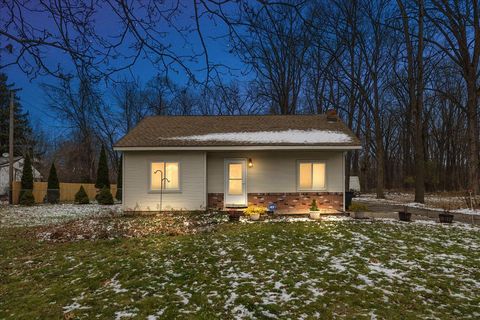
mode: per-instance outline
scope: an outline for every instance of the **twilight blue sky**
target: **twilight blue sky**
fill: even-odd
[[[60,133],[63,127],[62,123],[52,115],[44,98],[44,93],[40,86],[42,83],[55,84],[57,80],[51,76],[41,76],[31,79],[17,67],[11,66],[1,71],[8,75],[10,83],[15,83],[15,87],[23,89],[18,94],[25,110],[30,113],[32,124],[39,125],[48,132]],[[235,79],[241,83],[247,79],[241,74],[244,68],[240,60],[229,52],[230,47],[227,39],[218,37],[226,34],[226,28],[224,24],[218,21],[213,20],[203,15],[200,21],[202,30],[208,49],[209,59],[212,64],[223,64],[230,67],[229,72],[225,72],[222,78],[225,83]],[[180,55],[188,55],[200,52],[200,41],[197,33],[193,32],[180,34],[171,27],[166,24],[161,28],[165,35],[161,42],[171,46],[171,50]],[[118,79],[122,79],[134,77],[144,83],[160,72],[158,66],[142,56],[130,70],[119,72],[111,77]],[[105,8],[99,10],[95,18],[96,31],[106,37],[116,34],[119,29],[119,18],[109,10]],[[45,59],[49,65],[58,65],[67,70],[72,70],[72,64],[70,58],[61,52],[52,50],[47,52]],[[188,5],[184,4],[179,15],[175,17],[175,26],[187,28],[192,26],[194,22],[192,15],[194,10]],[[206,73],[204,69],[205,65],[203,56],[199,56],[196,61],[187,61],[186,64],[196,77],[203,79]],[[44,27],[48,29],[53,27],[53,23],[49,17],[41,14],[30,14],[29,21],[34,25]],[[178,66],[174,66],[169,72],[169,76],[175,83],[185,84],[187,80],[186,74]],[[111,85],[103,81],[101,84],[105,92],[104,99],[110,105],[114,107],[110,94]],[[126,45],[122,53],[129,54],[128,48]],[[150,58],[155,57],[149,54]],[[122,65],[123,61],[117,64]]]

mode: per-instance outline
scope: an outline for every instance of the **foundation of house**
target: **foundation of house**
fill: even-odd
[[[343,193],[339,192],[293,192],[289,193],[248,193],[248,205],[262,206],[267,207],[271,204],[275,204],[277,208],[276,212],[280,214],[304,214],[308,213],[313,199],[315,199],[319,209],[327,213],[342,212],[343,210]],[[222,210],[224,209],[224,193],[208,193],[208,207],[213,209]]]

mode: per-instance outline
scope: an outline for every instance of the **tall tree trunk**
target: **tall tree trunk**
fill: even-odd
[[[416,98],[415,109],[414,107],[415,135],[415,197],[414,201],[420,203],[424,203],[425,183],[425,158],[423,132],[423,104],[424,100],[423,96],[424,92],[423,56],[424,48],[423,30],[424,26],[423,23],[424,15],[423,0],[418,0],[418,7],[419,12],[418,21],[418,46],[417,59]]]
[[[478,149],[478,133],[477,100],[477,87],[474,79],[468,79],[467,88],[468,92],[467,109],[467,113],[468,147],[468,157],[469,161],[468,166],[468,187],[473,194],[477,194],[479,190],[478,181],[478,168],[479,164]],[[476,78],[476,74],[468,78]]]
[[[415,183],[415,202],[424,203],[425,183],[425,160],[423,130],[423,95],[424,91],[423,56],[424,49],[423,28],[424,30],[423,19],[424,15],[423,0],[418,0],[418,41],[416,55],[414,52],[414,45],[410,36],[410,19],[404,6],[402,0],[396,0],[402,16],[403,30],[407,52],[408,92],[409,90],[409,107],[412,113],[412,119],[411,128],[413,132],[414,142],[414,161]]]
[[[375,130],[375,139],[376,147],[375,152],[377,164],[376,181],[376,194],[377,198],[384,198],[384,180],[385,165],[384,150],[383,137],[381,125],[380,111],[379,106],[379,100],[378,77],[376,73],[374,73],[372,78],[373,82],[374,106],[374,110],[373,114]]]

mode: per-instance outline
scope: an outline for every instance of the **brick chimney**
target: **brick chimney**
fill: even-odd
[[[338,120],[337,114],[335,109],[329,109],[326,113],[327,117],[327,121],[330,122],[337,122]]]

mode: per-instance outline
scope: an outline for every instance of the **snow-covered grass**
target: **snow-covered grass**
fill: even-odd
[[[371,319],[412,318],[480,318],[480,228],[458,224],[448,226],[432,223],[403,223],[392,220],[358,221],[347,219],[335,219],[331,221],[222,224],[212,232],[175,236],[153,236],[108,240],[49,243],[26,239],[18,234],[17,228],[0,230],[0,318],[23,319],[41,318],[162,319],[185,318],[220,319],[311,318],[367,318]]]
[[[353,200],[356,201],[362,201],[387,204],[392,205],[399,205],[414,208],[426,209],[434,211],[443,211],[443,207],[446,203],[450,207],[452,212],[470,215],[480,215],[480,210],[478,209],[474,210],[466,208],[466,205],[464,197],[456,195],[442,194],[425,194],[425,204],[422,204],[414,202],[414,194],[410,193],[394,192],[387,192],[385,195],[385,199],[377,199],[375,194],[362,194]]]
[[[184,136],[168,138],[174,140],[214,141],[227,141],[231,142],[258,143],[330,143],[344,143],[353,141],[348,134],[342,132],[327,130],[291,130],[277,131],[238,132],[220,133],[213,133],[201,135]]]
[[[45,225],[64,222],[72,220],[81,219],[88,217],[98,217],[118,214],[122,213],[120,204],[108,206],[93,204],[82,205],[67,203],[65,204],[40,204],[29,207],[16,205],[12,206],[6,205],[0,206],[0,226],[34,226]]]

